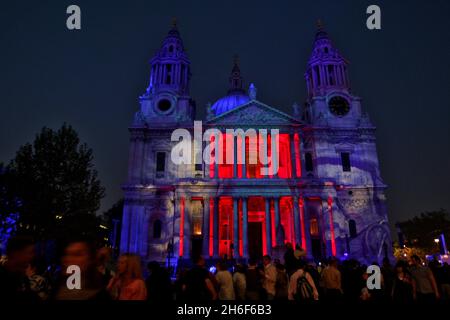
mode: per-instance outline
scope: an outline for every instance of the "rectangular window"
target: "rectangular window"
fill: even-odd
[[[349,172],[351,171],[350,154],[351,153],[346,152],[342,152],[341,154],[342,170],[345,172]]]
[[[306,153],[305,154],[305,170],[308,172],[312,172],[313,170],[313,163],[312,154],[308,152]]]
[[[164,152],[157,152],[156,157],[156,171],[159,172],[163,172],[165,171],[165,167],[166,153]]]
[[[195,164],[195,171],[202,171],[203,169],[203,168],[202,164]]]

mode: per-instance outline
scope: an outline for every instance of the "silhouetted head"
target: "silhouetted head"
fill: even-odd
[[[28,267],[33,260],[34,256],[34,244],[31,238],[22,236],[19,236],[10,238],[7,244],[6,249],[7,261],[6,265],[9,271],[14,273],[25,274]]]
[[[271,263],[271,257],[268,255],[264,255],[263,258],[263,262],[264,266],[265,266]]]

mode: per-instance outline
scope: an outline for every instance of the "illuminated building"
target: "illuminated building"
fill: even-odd
[[[280,256],[284,244],[288,242],[303,248],[309,258],[319,259],[332,256],[355,258],[367,263],[391,256],[391,239],[388,225],[385,192],[386,187],[380,176],[375,137],[375,128],[361,107],[361,99],[351,93],[348,71],[348,63],[335,48],[322,26],[318,26],[311,56],[306,67],[307,98],[304,107],[295,104],[290,115],[257,100],[256,86],[252,85],[245,91],[238,61],[232,67],[227,95],[207,107],[203,129],[217,128],[224,132],[228,128],[279,129],[279,152],[275,154],[267,153],[267,157],[278,160],[279,168],[277,174],[261,175],[261,163],[194,164],[198,149],[203,150],[207,141],[192,152],[193,163],[177,165],[171,161],[171,151],[176,142],[171,142],[171,134],[175,129],[182,128],[193,131],[196,106],[189,93],[191,66],[178,30],[174,24],[151,62],[151,70],[148,90],[139,98],[141,106],[129,130],[131,135],[128,180],[123,187],[125,195],[121,242],[121,252],[136,252],[146,260],[166,261],[169,243],[173,243],[174,259],[189,259],[196,255],[217,259],[225,256],[240,259],[259,258],[264,254]],[[224,134],[224,140],[234,139],[235,158],[245,153],[246,160],[252,151],[259,152],[260,142],[253,144],[246,138],[245,149],[243,139]]]

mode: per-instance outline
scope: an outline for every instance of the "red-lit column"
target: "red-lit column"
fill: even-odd
[[[183,257],[184,247],[184,225],[185,209],[184,198],[182,197],[176,202],[179,202],[180,218],[180,222],[179,241],[179,256],[182,257]]]
[[[336,247],[335,238],[334,223],[332,207],[332,198],[330,195],[328,198],[328,207],[329,217],[330,231],[331,243],[331,247],[332,255],[335,256],[336,256]]]
[[[202,247],[202,256],[205,257],[209,256],[210,250],[209,251],[210,230],[210,200],[208,196],[203,197],[203,227],[202,234],[203,238]]]
[[[266,197],[264,198],[265,202],[265,225],[266,241],[266,245],[267,249],[266,250],[268,255],[271,255],[272,243],[272,236],[271,221],[270,202],[270,198]]]
[[[297,174],[298,172],[296,166],[297,162],[296,161],[296,153],[295,140],[295,136],[292,132],[289,136],[290,146],[291,165],[291,178],[295,178],[299,176]]]
[[[239,215],[238,204],[239,199],[237,197],[233,197],[233,245],[234,249],[233,252],[234,258],[238,258],[239,256]]]
[[[191,214],[190,216],[191,208],[191,201],[190,197],[185,197],[187,198],[183,198],[184,204],[184,243],[183,254],[183,258],[187,259],[190,257],[191,237],[191,218],[190,220]]]
[[[301,238],[301,245],[303,249],[307,252],[308,248],[306,237],[306,230],[305,225],[306,225],[305,221],[304,206],[304,200],[302,196],[299,201],[300,211],[300,218]]]
[[[242,201],[243,221],[243,254],[244,258],[248,258],[248,211],[247,206],[248,198],[246,197],[242,197]]]
[[[282,243],[279,243],[278,240],[278,235],[280,223],[280,213],[279,200],[281,200],[277,197],[275,197],[274,199],[274,203],[275,221],[275,234],[276,240],[275,238],[276,244],[277,246],[281,246],[285,244]]]
[[[214,197],[214,208],[213,213],[214,211],[213,218],[213,256],[216,258],[220,257],[219,256],[219,201],[220,197]]]
[[[242,135],[241,141],[242,143],[242,151],[241,149],[242,155],[242,178],[245,179],[247,178],[246,167],[246,140],[247,140],[245,135]]]
[[[300,219],[299,204],[299,200],[297,196],[294,196],[293,198],[294,224],[294,234],[296,243],[302,246],[303,244],[302,240],[301,242],[301,237],[302,231],[300,228]]]
[[[238,166],[237,162],[238,156],[238,144],[237,146],[238,141],[236,140],[238,140],[237,136],[233,135],[229,135],[231,136],[229,137],[233,139],[233,178],[238,178]]]
[[[301,157],[300,138],[298,133],[295,133],[294,136],[294,147],[295,159],[296,175],[297,177],[301,177],[302,175],[302,166]]]

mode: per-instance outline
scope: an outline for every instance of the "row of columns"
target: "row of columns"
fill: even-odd
[[[202,232],[203,241],[202,246],[202,255],[219,258],[220,229],[219,220],[219,201],[220,197],[213,197],[213,211],[210,210],[210,196],[203,197],[204,209]],[[242,256],[246,258],[249,256],[248,245],[248,196],[242,197],[233,197],[233,232],[234,258],[239,258],[239,200],[242,200],[242,245],[243,249]],[[309,229],[310,228],[308,218],[305,214],[303,197],[293,196],[293,215],[295,243],[300,244],[307,252],[311,252],[311,247]],[[274,217],[275,237],[281,225],[280,210],[280,197],[264,197],[265,217],[266,251],[269,255],[272,250],[272,245],[274,241],[277,246],[285,245],[276,238],[273,242],[272,235],[271,199],[274,203]],[[180,252],[184,258],[190,257],[191,233],[191,225],[189,215],[191,211],[190,201],[187,201],[183,198],[176,203],[181,207],[180,215],[183,226],[180,232],[180,245],[184,248]],[[327,230],[332,232],[334,239],[333,221],[331,199],[323,200],[323,214],[327,214]],[[327,252],[332,252],[333,256],[337,252],[332,238],[327,247]],[[211,222],[212,218],[212,233],[210,232]],[[326,231],[324,226],[322,233]]]
[[[292,177],[295,178],[301,176],[301,168],[303,168],[302,160],[300,155],[301,143],[299,137],[297,142],[295,138],[296,133],[290,133],[289,139],[290,143],[290,150]],[[233,135],[233,178],[238,178],[238,144],[237,137]],[[246,139],[241,139],[242,143],[241,150],[241,156],[242,162],[246,162]],[[219,165],[218,161],[214,161],[214,178],[219,178]],[[272,163],[277,163],[278,161],[277,157],[279,153],[275,152],[272,155]],[[242,177],[245,178],[247,177],[246,167],[244,164],[242,167]],[[268,149],[268,144],[266,150],[267,150],[264,161],[267,163]],[[216,143],[215,146],[215,150],[218,150],[220,144]],[[297,162],[299,165],[298,175],[297,173]],[[272,176],[277,177],[277,173]],[[215,155],[215,156],[217,160],[217,155]],[[225,164],[225,158],[224,161]]]

